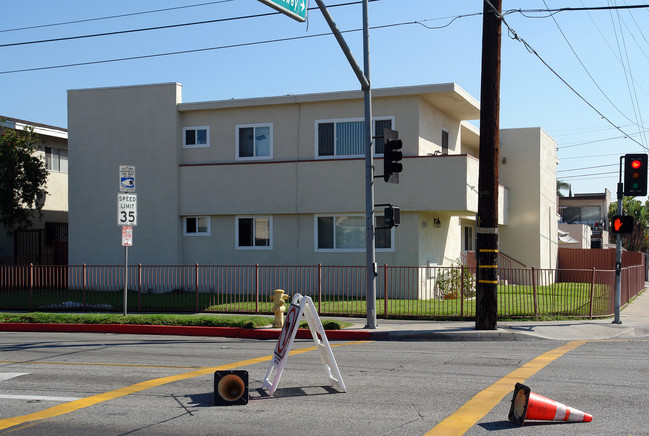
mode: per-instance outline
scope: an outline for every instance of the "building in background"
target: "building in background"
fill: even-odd
[[[611,201],[611,192],[607,189],[602,193],[591,193],[577,194],[567,197],[559,197],[560,228],[569,233],[572,238],[582,241],[584,232],[590,233],[590,237],[588,241],[589,246],[577,246],[574,248],[609,248],[609,243],[608,212]],[[588,227],[589,231],[580,228],[579,225]]]
[[[364,219],[365,189],[363,138],[363,93],[358,91],[182,103],[180,83],[107,88],[74,90],[68,92],[70,169],[70,263],[119,264],[124,260],[116,217],[119,165],[135,165],[138,220],[129,254],[130,263],[154,264],[269,265],[365,265]],[[380,178],[375,179],[375,204],[393,204],[401,207],[401,223],[397,228],[376,230],[377,263],[407,266],[451,265],[475,249],[475,222],[478,202],[479,130],[467,121],[479,119],[479,102],[454,83],[373,90],[373,120],[376,136],[386,127],[398,131],[403,143],[403,169],[399,184],[387,184]],[[540,128],[502,130],[499,201],[500,251],[518,265],[555,268],[557,255],[556,180],[555,142]],[[383,138],[375,140],[376,175],[382,175]],[[383,207],[376,207],[377,225],[382,225]]]
[[[22,130],[27,126],[32,126],[39,139],[39,152],[45,160],[48,173],[46,189],[48,193],[42,209],[42,216],[34,215],[32,228],[16,230],[12,236],[7,236],[5,229],[0,226],[0,264],[12,264],[23,265],[27,264],[56,265],[67,265],[68,209],[68,160],[67,133],[66,129],[13,118],[0,116],[0,121],[5,128]]]

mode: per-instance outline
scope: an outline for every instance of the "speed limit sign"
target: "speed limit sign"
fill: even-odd
[[[137,194],[133,193],[118,193],[117,198],[117,222],[118,226],[137,226]]]

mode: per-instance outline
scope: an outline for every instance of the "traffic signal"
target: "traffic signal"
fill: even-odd
[[[390,205],[384,209],[384,223],[387,228],[391,228],[400,225],[400,207]]]
[[[632,216],[625,216],[617,215],[613,217],[611,225],[612,231],[616,233],[632,233],[634,225],[634,220]]]
[[[624,160],[624,196],[643,196],[647,195],[647,154],[626,154]]]
[[[402,141],[398,137],[398,132],[390,129],[384,129],[384,154],[383,158],[384,164],[384,181],[390,183],[399,183],[399,177],[398,175],[403,169],[401,161],[403,155],[401,151],[402,145]]]

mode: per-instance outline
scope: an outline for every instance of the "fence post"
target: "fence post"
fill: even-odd
[[[531,269],[532,271],[532,283],[533,291],[534,313],[535,315],[537,322],[539,318],[538,309],[538,299],[536,285],[536,278],[535,269],[532,265]]]
[[[86,266],[85,262],[82,266],[82,294],[84,302],[85,304],[86,300],[86,285],[87,279],[86,270]]]
[[[317,285],[318,291],[318,314],[322,313],[321,312],[322,298],[322,266],[319,262],[318,267],[318,281]]]
[[[142,275],[141,271],[142,265],[143,264],[139,263],[137,272],[138,274],[138,310],[141,310],[141,297],[142,291],[141,293],[142,283]]]
[[[33,263],[30,263],[29,276],[29,283],[30,303],[30,309],[34,310],[33,309],[33,298],[34,278],[34,267]]]
[[[256,297],[255,306],[255,312],[259,314],[259,264],[255,264],[255,293]]]
[[[460,317],[462,318],[464,315],[464,287],[464,265],[460,265],[461,271],[461,275],[460,304]]]
[[[199,284],[199,265],[197,262],[195,265],[195,311],[198,312],[199,310],[199,300],[198,296]]]
[[[594,313],[594,294],[595,274],[595,269],[593,266],[592,271],[591,283],[590,294],[590,308],[589,313],[590,319],[593,319]]]
[[[388,312],[388,268],[387,264],[384,264],[384,312],[384,316],[387,316]]]

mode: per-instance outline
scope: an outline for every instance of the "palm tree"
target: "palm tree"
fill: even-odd
[[[561,191],[564,190],[568,190],[569,192],[569,196],[571,196],[571,186],[572,185],[567,182],[559,180],[557,180],[556,195],[559,197],[565,197]]]

